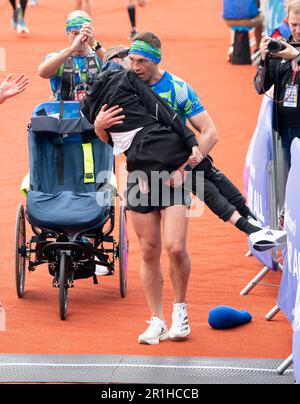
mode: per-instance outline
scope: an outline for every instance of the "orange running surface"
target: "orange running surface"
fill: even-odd
[[[167,341],[153,347],[137,345],[137,336],[145,330],[149,314],[139,279],[139,250],[137,241],[130,225],[130,260],[128,297],[124,300],[119,297],[118,276],[100,279],[100,286],[94,286],[91,280],[77,282],[70,292],[69,313],[67,322],[60,321],[58,311],[58,291],[51,287],[51,279],[46,268],[27,275],[26,296],[22,301],[17,299],[14,283],[14,230],[17,205],[24,201],[19,191],[20,184],[28,168],[27,127],[31,113],[35,105],[48,99],[50,94],[49,83],[37,76],[37,66],[48,53],[66,47],[65,18],[73,6],[73,1],[41,0],[39,7],[27,9],[27,18],[30,34],[22,39],[11,28],[11,9],[8,1],[1,0],[0,5],[0,46],[6,50],[7,70],[15,75],[24,72],[30,76],[30,86],[26,92],[0,106],[1,165],[0,176],[1,192],[0,207],[0,298],[7,312],[7,332],[0,334],[0,353],[51,354],[99,354],[268,358],[283,358],[291,354],[291,332],[289,324],[281,312],[270,324],[263,317],[276,304],[277,288],[259,286],[247,297],[241,298],[238,293],[262,267],[254,258],[244,258],[247,248],[246,237],[231,226],[223,223],[206,209],[203,217],[191,219],[188,244],[192,262],[192,273],[189,292],[189,314],[192,331],[191,338],[183,343]],[[220,168],[242,189],[243,164],[250,139],[255,127],[261,100],[253,88],[254,67],[233,66],[226,63],[226,54],[229,43],[229,32],[221,16],[221,0],[151,0],[146,8],[138,9],[138,28],[157,33],[163,40],[163,67],[189,82],[199,94],[202,102],[214,120],[220,135],[220,142],[213,152],[216,166]],[[93,20],[98,39],[107,47],[117,43],[127,43],[130,29],[125,0],[94,1]],[[249,310],[254,316],[253,323],[238,329],[224,332],[210,330],[207,321],[209,309],[217,305],[228,305]],[[172,305],[172,290],[168,275],[168,262],[164,253],[163,264],[165,275],[165,313],[170,323]],[[267,280],[278,285],[281,276],[272,273]]]

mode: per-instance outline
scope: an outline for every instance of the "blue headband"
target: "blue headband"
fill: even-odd
[[[84,23],[91,23],[91,19],[88,18],[83,16],[78,16],[67,20],[66,25],[66,29],[67,33],[68,33],[74,30],[81,30],[82,27]]]
[[[132,44],[129,51],[129,55],[131,54],[140,55],[156,64],[160,63],[162,58],[162,54],[161,49],[156,48],[149,44],[143,41],[137,40],[132,43]]]

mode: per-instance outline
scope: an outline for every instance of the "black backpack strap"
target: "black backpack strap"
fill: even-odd
[[[62,76],[61,81],[61,87],[60,92],[61,96],[61,100],[66,101],[72,101],[74,100],[75,80],[75,69],[74,62],[72,58],[73,57],[68,57],[64,64]]]
[[[86,84],[88,85],[92,85],[97,76],[100,74],[101,70],[97,62],[96,55],[92,55],[94,54],[87,56],[86,70],[87,70],[86,74],[87,74]]]

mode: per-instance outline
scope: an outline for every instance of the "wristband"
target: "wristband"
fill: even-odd
[[[92,47],[92,50],[95,52],[102,48],[102,44],[98,41],[95,41]]]

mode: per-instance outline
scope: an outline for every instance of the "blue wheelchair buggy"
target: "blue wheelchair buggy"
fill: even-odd
[[[111,181],[114,176],[114,157],[111,147],[101,142],[95,134],[93,127],[80,112],[80,104],[76,102],[49,102],[37,106],[33,112],[29,128],[30,185],[27,193],[26,210],[22,204],[18,207],[16,222],[16,285],[18,297],[23,299],[25,291],[25,281],[26,265],[31,273],[41,264],[48,264],[48,270],[53,279],[53,287],[59,288],[59,302],[60,318],[66,321],[68,302],[68,290],[74,288],[74,280],[92,277],[97,285],[95,272],[96,264],[107,268],[107,275],[114,275],[117,259],[119,266],[120,294],[123,299],[126,295],[127,285],[128,242],[126,211],[125,204],[120,203],[119,234],[117,241],[112,235],[115,229],[117,191]],[[26,239],[26,219],[32,228],[33,234],[29,240]]]

